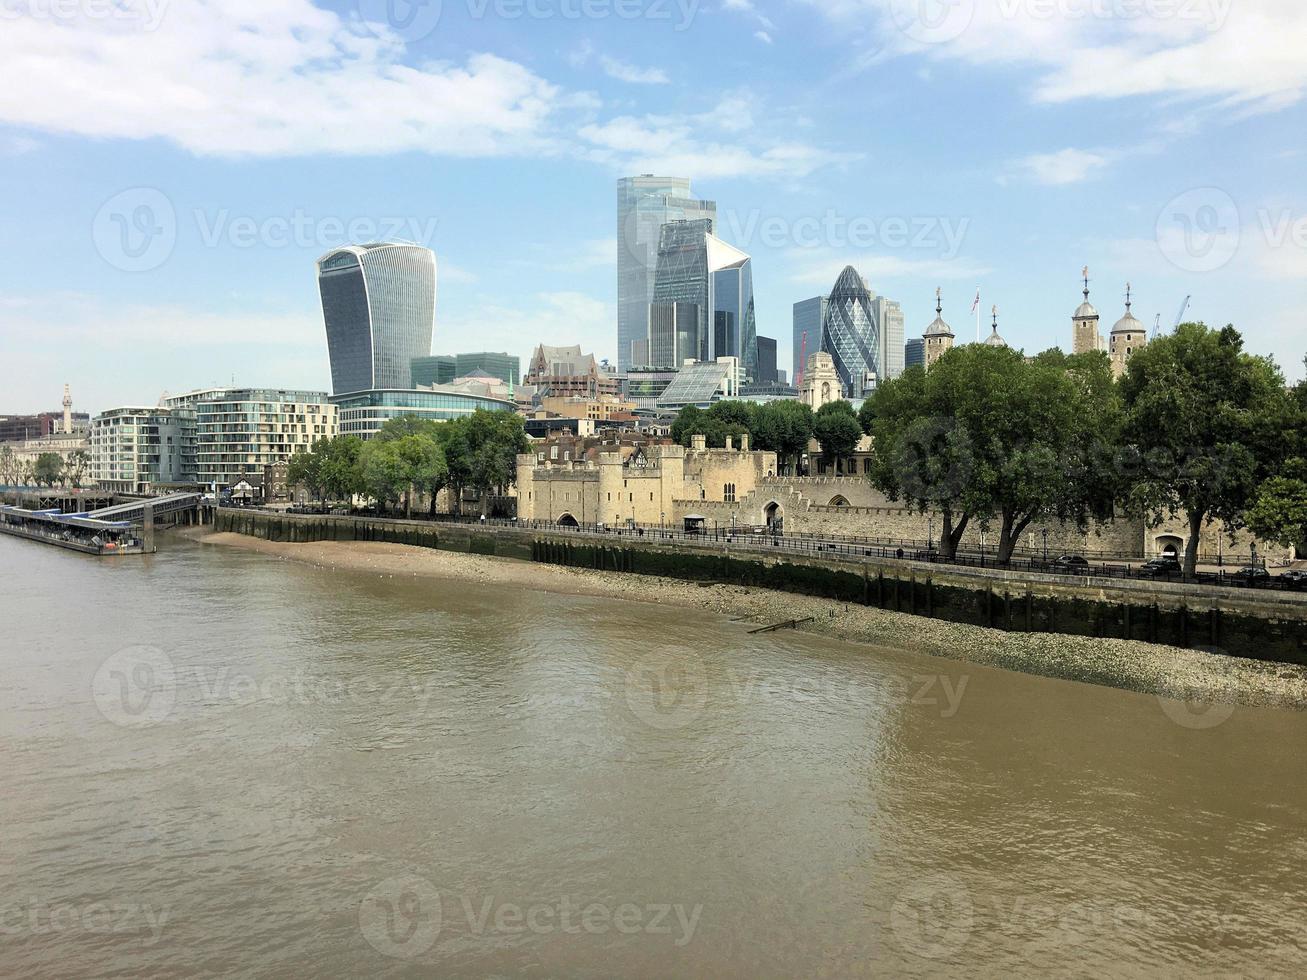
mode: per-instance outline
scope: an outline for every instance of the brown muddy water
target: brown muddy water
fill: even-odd
[[[13,976],[351,975],[695,976],[1303,974],[1307,960],[1307,713],[1194,705],[788,632],[748,636],[748,625],[681,608],[335,571],[168,539],[155,558],[94,559],[0,538],[0,975]]]

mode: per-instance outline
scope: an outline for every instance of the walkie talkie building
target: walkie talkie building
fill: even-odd
[[[317,261],[318,279],[331,366],[333,395],[376,389],[412,389],[412,359],[430,355],[434,324],[436,293],[436,260],[432,251],[420,245],[397,243],[374,243],[348,246],[331,251]]]

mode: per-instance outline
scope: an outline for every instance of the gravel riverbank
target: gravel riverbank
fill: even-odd
[[[1249,660],[1208,652],[1127,641],[1049,634],[1009,633],[822,599],[734,585],[694,583],[671,579],[565,567],[373,542],[284,543],[193,527],[177,533],[205,544],[237,547],[321,567],[396,576],[419,576],[696,608],[764,625],[812,616],[801,629],[837,638],[1045,676],[1087,682],[1187,701],[1289,707],[1307,711],[1307,668]]]

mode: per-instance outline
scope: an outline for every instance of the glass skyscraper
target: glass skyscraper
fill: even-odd
[[[899,377],[905,369],[905,344],[904,317],[899,303],[882,296],[878,296],[872,293],[872,312],[878,326],[881,339],[879,375],[881,379],[891,379]]]
[[[866,283],[852,266],[847,266],[840,275],[830,296],[823,325],[821,349],[830,354],[845,390],[853,397],[861,397],[864,392],[874,387],[881,374],[883,340],[879,322],[873,309],[872,295]]]
[[[793,321],[792,376],[796,385],[801,383],[806,367],[805,358],[822,349],[821,344],[822,330],[829,298],[823,296],[817,296],[793,304]]]
[[[412,359],[430,355],[434,324],[436,293],[436,259],[431,250],[414,244],[373,243],[340,248],[324,255],[317,263],[319,286],[331,363],[333,394],[382,388],[412,388]]]
[[[653,301],[654,280],[662,225],[669,221],[703,219],[716,220],[716,202],[695,200],[688,178],[662,177],[647,174],[619,179],[617,188],[618,352],[617,357],[619,372],[626,372],[632,365],[632,343],[647,338],[649,304]]]
[[[652,326],[656,309],[673,304],[694,304],[698,315],[698,360],[714,361],[720,357],[736,357],[747,377],[752,378],[757,368],[756,322],[750,256],[713,236],[710,219],[665,222],[661,231],[649,319]],[[657,360],[658,351],[650,333],[650,359]],[[655,367],[677,366],[657,363]]]

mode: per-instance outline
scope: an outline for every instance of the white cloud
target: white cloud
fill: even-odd
[[[44,130],[100,137],[165,138],[201,155],[292,155],[322,152],[373,154],[416,149],[468,156],[540,149],[547,139],[547,122],[561,99],[560,90],[520,65],[488,54],[472,54],[464,65],[439,63],[410,68],[399,61],[404,49],[397,39],[379,39],[304,0],[191,0],[169,6],[156,30],[86,18],[60,21],[30,17],[6,19],[0,38],[0,59],[6,66],[6,84],[0,88],[0,120]]]
[[[773,39],[767,31],[759,30],[754,32],[754,37],[764,43],[769,45],[773,44]]]
[[[605,74],[614,79],[634,84],[667,84],[669,80],[665,72],[660,69],[652,68],[641,68],[605,55],[600,57],[600,64]]]
[[[473,53],[462,63],[405,64],[406,49],[398,37],[378,36],[362,24],[302,0],[192,0],[165,6],[156,30],[100,18],[5,18],[0,36],[0,62],[6,66],[6,84],[0,87],[0,122],[33,130],[100,138],[168,140],[198,155],[282,157],[326,153],[371,155],[415,151],[447,156],[570,155],[620,167],[660,160],[705,176],[799,177],[846,157],[753,131],[748,139],[714,143],[713,134],[753,129],[748,107],[738,96],[723,101],[716,111],[672,118],[605,118],[594,94],[567,91],[520,64],[488,53]],[[664,84],[667,75],[601,55],[585,42],[568,57],[578,66],[595,58],[609,76],[640,84]]]
[[[642,68],[607,55],[598,53],[594,45],[589,39],[585,39],[567,54],[567,61],[572,67],[580,69],[597,60],[600,68],[608,77],[621,81],[634,84],[668,84],[669,79],[665,72],[656,68]]]
[[[1101,153],[1085,151],[1073,148],[1068,148],[1052,153],[1033,154],[1017,161],[1014,166],[1017,172],[1042,184],[1057,186],[1079,183],[1108,165],[1110,159]]]
[[[1056,103],[1085,98],[1119,98],[1148,95],[1194,99],[1271,111],[1300,101],[1307,90],[1307,59],[1302,56],[1302,39],[1307,36],[1307,6],[1299,0],[1259,0],[1255,3],[1237,3],[1232,0],[1187,0],[1183,2],[1093,3],[1088,0],[995,0],[958,0],[946,6],[912,0],[823,0],[815,5],[847,29],[865,25],[877,39],[876,47],[896,53],[918,53],[942,61],[985,66],[1020,65],[1037,69],[1031,95],[1036,101]],[[922,17],[922,12],[944,13],[934,21]]]
[[[735,93],[722,99],[714,108],[702,114],[625,116],[581,127],[580,134],[591,145],[590,158],[627,170],[691,173],[702,179],[732,176],[790,178],[803,177],[823,167],[844,165],[858,159],[859,155],[828,150],[793,140],[767,140],[753,123],[756,116],[749,98]],[[727,131],[737,137],[725,144],[712,137]]]

